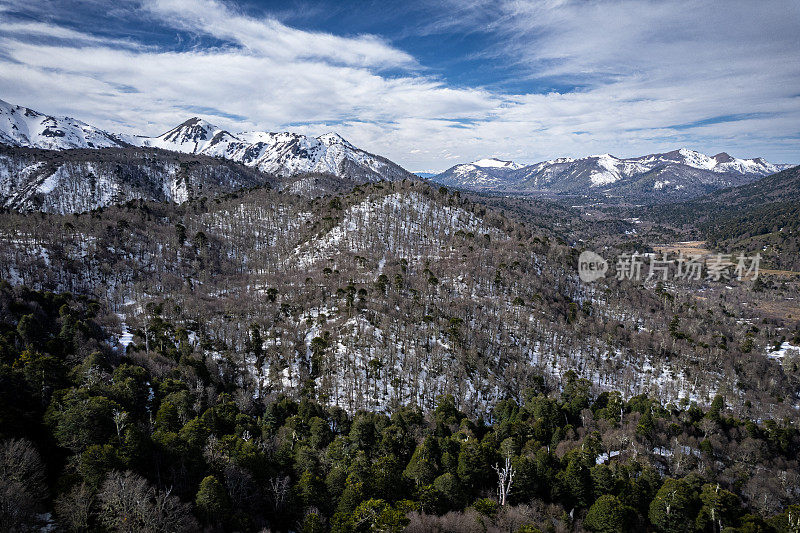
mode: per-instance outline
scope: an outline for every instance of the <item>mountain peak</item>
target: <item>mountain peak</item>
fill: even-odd
[[[96,148],[138,146],[222,158],[281,177],[289,177],[307,173],[322,173],[355,180],[359,182],[383,180],[392,181],[410,178],[412,174],[389,160],[369,153],[354,146],[337,133],[331,132],[316,138],[292,132],[247,132],[234,135],[198,116],[194,116],[156,137],[129,135],[114,135],[74,119],[52,117],[0,100],[0,143],[5,145],[61,150],[75,148]]]
[[[240,141],[235,136],[213,124],[199,117],[192,117],[170,130],[155,138],[145,138],[140,141],[143,146],[151,146],[176,151],[196,153],[219,147],[223,149],[230,143]],[[212,155],[220,155],[216,153]]]
[[[326,146],[329,146],[337,144],[343,145],[349,148],[356,148],[340,135],[335,132],[329,132],[318,137],[316,139]]]
[[[488,168],[502,168],[513,169],[515,170],[521,168],[523,165],[518,164],[511,161],[503,160],[494,157],[477,160],[470,164],[477,167]]]
[[[167,141],[174,142],[184,142],[190,138],[195,141],[200,140],[208,140],[220,129],[215,125],[199,117],[192,117],[158,137]],[[178,139],[183,136],[183,140]]]
[[[56,117],[43,114],[26,107],[16,105],[0,100],[0,143],[18,146],[57,150],[77,148],[98,148],[119,146],[123,144],[117,138],[106,132],[75,119],[67,117]]]
[[[188,119],[179,125],[178,127],[182,127],[184,126],[188,127],[197,125],[205,127],[209,126],[216,129],[216,126],[203,119],[199,117],[195,116]]]

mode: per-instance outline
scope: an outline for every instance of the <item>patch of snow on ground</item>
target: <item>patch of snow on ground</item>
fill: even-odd
[[[792,356],[796,357],[800,356],[800,346],[796,346],[787,341],[786,341],[776,350],[771,350],[767,349],[767,356],[771,359],[775,360],[781,364],[782,364],[787,356]]]

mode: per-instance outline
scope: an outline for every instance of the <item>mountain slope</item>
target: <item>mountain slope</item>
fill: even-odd
[[[0,207],[20,211],[39,211],[62,214],[82,212],[135,199],[141,199],[181,203],[191,198],[230,192],[238,189],[274,184],[276,178],[233,162],[193,154],[177,154],[159,150],[135,148],[110,148],[99,150],[75,150],[51,151],[0,146]]]
[[[430,179],[444,185],[479,190],[490,190],[503,188],[505,184],[514,181],[513,171],[520,169],[522,165],[508,161],[504,161],[493,158],[479,160],[468,164],[460,164],[453,167],[440,174],[431,176]]]
[[[740,186],[718,190],[690,201],[641,209],[634,215],[678,227],[697,227],[712,249],[734,253],[760,253],[766,266],[786,270],[800,271],[800,165]]]
[[[452,167],[431,179],[445,185],[475,190],[490,190],[520,193],[536,193],[548,195],[618,197],[631,201],[657,202],[696,197],[716,189],[744,184],[779,171],[786,166],[772,164],[762,159],[737,159],[723,152],[712,157],[687,149],[624,159],[607,154],[586,157],[578,159],[561,158],[524,166],[508,162],[504,165],[485,165],[480,162]]]
[[[702,221],[700,225],[709,244],[716,249],[739,253],[761,254],[766,266],[783,270],[800,271],[800,167],[794,167],[747,185],[718,191],[700,199],[693,207],[696,214]]]
[[[25,107],[10,104],[0,99],[0,143],[13,146],[58,150],[80,148],[90,148],[121,147],[126,145],[118,137],[93,126],[69,117],[55,117],[43,114]]]
[[[746,382],[748,389],[729,393],[732,402],[752,401],[756,409],[762,393],[793,394],[782,374],[769,372],[767,358],[739,353],[736,348],[745,335],[736,316],[721,313],[718,300],[694,301],[695,287],[673,288],[675,302],[656,292],[609,277],[591,286],[581,283],[575,271],[578,251],[532,231],[487,207],[417,182],[367,184],[333,198],[313,200],[260,188],[231,197],[185,207],[163,202],[109,208],[93,216],[66,217],[0,213],[0,278],[49,290],[101,294],[111,302],[136,302],[120,309],[132,330],[143,329],[148,302],[170,301],[163,309],[183,313],[204,357],[223,368],[230,360],[243,369],[235,372],[265,394],[311,395],[348,410],[389,408],[403,402],[430,408],[440,394],[451,394],[469,412],[484,413],[503,398],[518,397],[539,376],[557,390],[564,372],[572,368],[600,388],[621,387],[626,397],[649,391],[666,403],[684,398],[708,404],[719,389]],[[692,341],[673,338],[667,327],[680,307],[682,328],[694,332]],[[256,323],[265,341],[261,355],[253,354],[250,332]],[[730,349],[715,349],[717,334],[730,340]],[[766,329],[755,338],[761,347],[769,340]],[[175,235],[178,223],[185,227],[184,235]]]
[[[722,208],[734,208],[740,210],[749,210],[776,203],[795,203],[800,204],[800,166],[794,166],[780,172],[767,176],[752,183],[737,187],[720,190],[698,199],[696,203],[706,206],[716,205]]]
[[[159,136],[154,138],[140,137],[133,137],[130,142],[139,146],[161,148],[167,150],[189,153],[203,153],[210,155],[222,156],[224,152],[218,147],[225,147],[232,142],[241,142],[226,131],[201,119],[194,117]]]

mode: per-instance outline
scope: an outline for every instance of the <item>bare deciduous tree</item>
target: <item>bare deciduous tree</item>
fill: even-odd
[[[61,526],[72,532],[83,532],[89,530],[92,507],[94,501],[94,497],[91,491],[83,483],[74,487],[68,492],[61,495],[55,502],[55,510]]]
[[[38,522],[37,512],[47,493],[44,466],[38,453],[31,442],[23,439],[4,440],[0,445],[0,524],[10,531],[20,531],[35,530]]]
[[[498,495],[500,506],[506,506],[508,496],[511,492],[515,470],[511,464],[511,460],[508,456],[505,458],[504,465],[501,469],[497,463],[493,467],[498,476]]]
[[[129,470],[125,472],[112,472],[107,478],[98,496],[100,502],[102,522],[111,530],[122,533],[133,533],[140,532],[157,533],[186,532],[196,530],[198,526],[191,514],[188,506],[184,504],[168,490],[163,492],[151,487],[145,479]]]
[[[283,509],[287,502],[290,491],[290,479],[287,475],[283,477],[274,477],[269,480],[269,486],[270,496],[273,506],[276,511]]]

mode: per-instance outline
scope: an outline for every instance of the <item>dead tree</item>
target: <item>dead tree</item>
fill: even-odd
[[[506,505],[508,496],[511,492],[513,482],[513,478],[516,472],[511,464],[511,458],[506,456],[505,460],[504,467],[500,468],[498,464],[495,464],[493,468],[497,472],[498,478],[498,492],[499,502],[501,506]]]

